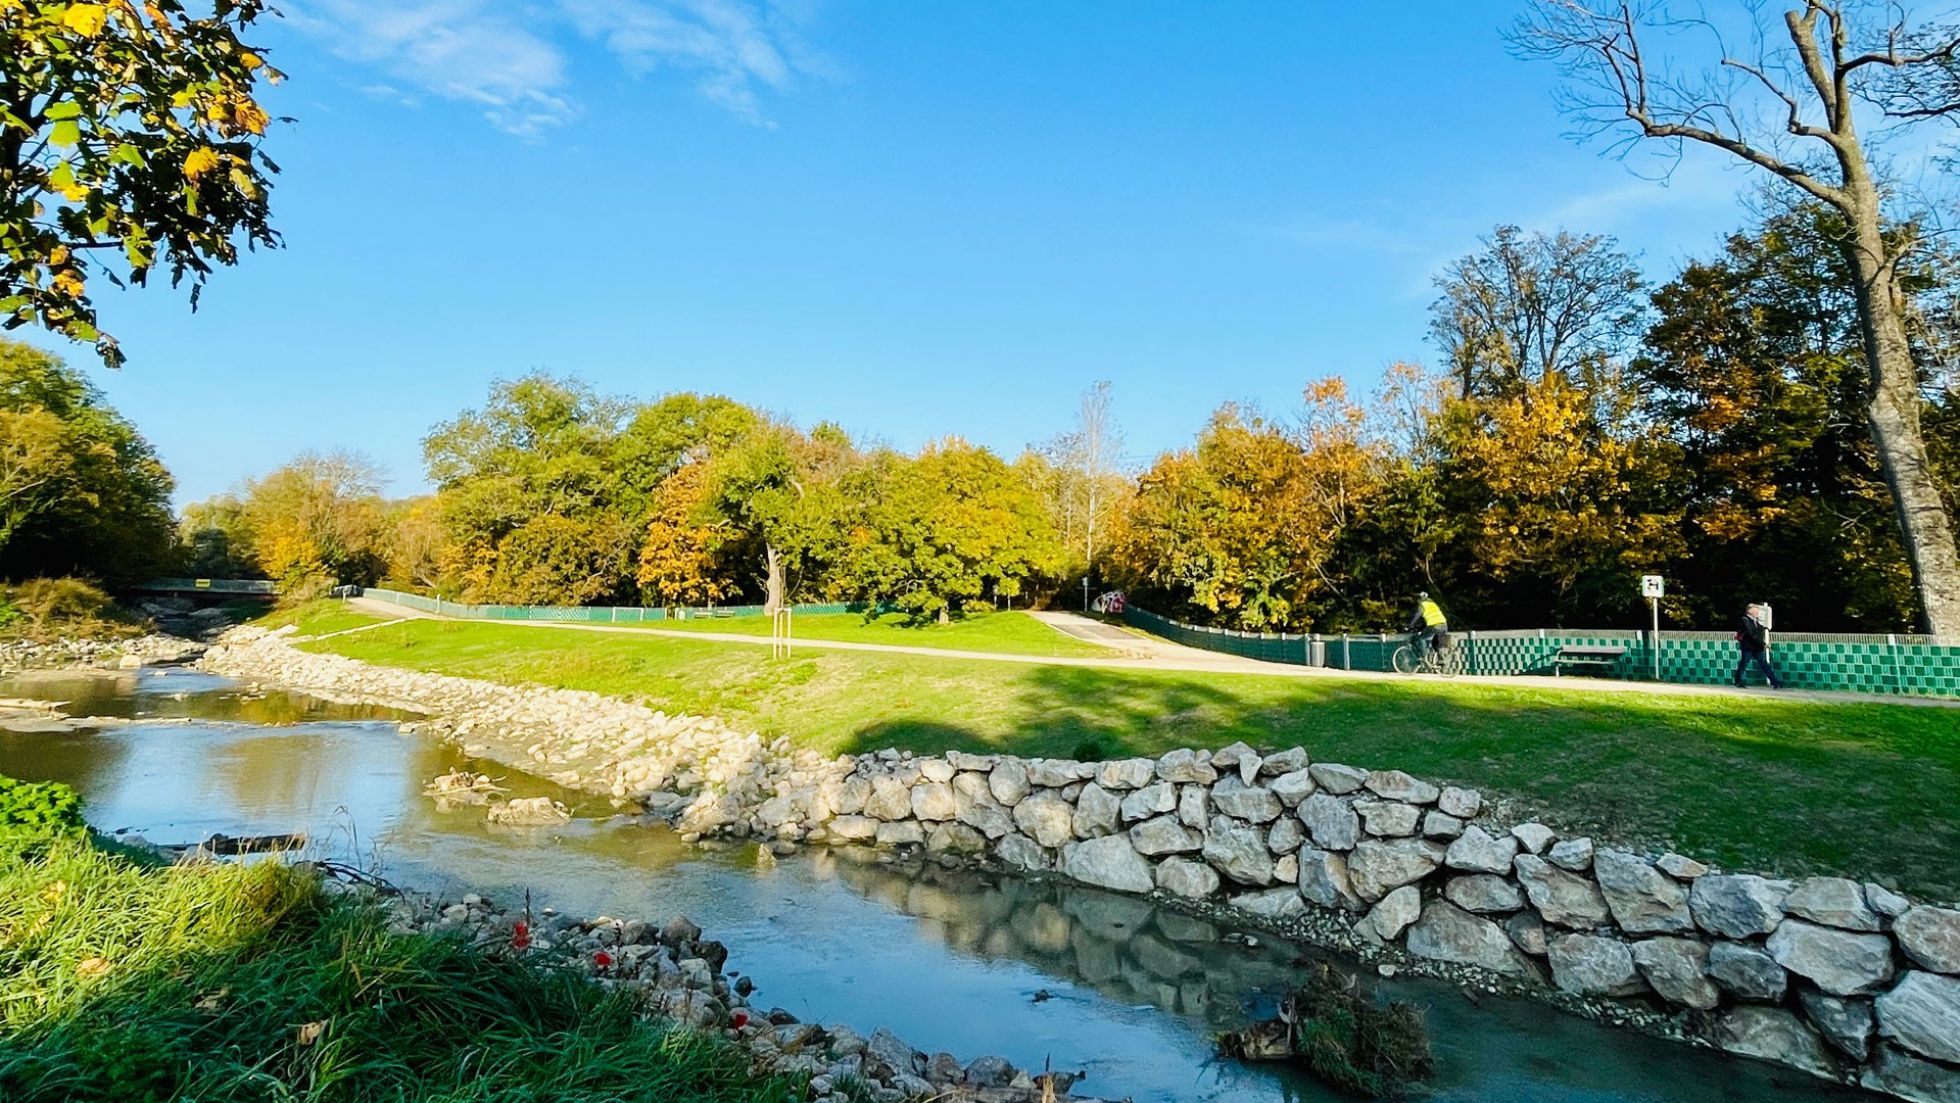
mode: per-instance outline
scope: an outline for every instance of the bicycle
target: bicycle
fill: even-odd
[[[1432,673],[1448,679],[1464,672],[1466,661],[1463,650],[1452,641],[1431,646],[1419,660],[1412,643],[1403,643],[1393,653],[1391,661],[1394,670],[1399,674],[1412,675],[1419,673]]]

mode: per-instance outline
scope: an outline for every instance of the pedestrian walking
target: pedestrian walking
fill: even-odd
[[[1771,664],[1768,653],[1767,628],[1762,619],[1764,608],[1759,604],[1752,603],[1747,608],[1736,633],[1740,654],[1733,681],[1736,688],[1744,688],[1749,665],[1753,662],[1761,671],[1771,689],[1782,689],[1782,684]]]

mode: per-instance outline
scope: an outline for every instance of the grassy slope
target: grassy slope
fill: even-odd
[[[911,625],[900,615],[886,615],[868,623],[858,614],[829,614],[797,615],[794,620],[794,635],[799,639],[866,643],[1044,656],[1107,657],[1115,653],[1109,648],[1070,637],[1021,612],[1002,612],[955,621],[948,624]],[[666,630],[732,633],[765,637],[771,634],[770,620],[758,617],[656,622],[645,627]]]
[[[0,828],[0,1099],[25,1103],[120,1103],[194,1099],[210,1103],[335,1103],[385,1099],[406,1103],[589,1103],[640,1097],[686,1103],[772,1103],[791,1094],[786,1083],[753,1077],[743,1056],[703,1036],[674,1033],[637,1017],[632,1001],[563,972],[483,955],[456,939],[389,937],[372,909],[324,896],[313,882],[273,863],[147,868],[95,849],[79,833],[60,836]],[[303,1024],[322,1024],[317,1040],[300,1041]]]
[[[1536,687],[1086,669],[896,655],[812,651],[778,662],[759,651],[675,639],[421,620],[338,638],[314,646],[374,662],[505,681],[564,686],[635,698],[669,710],[710,713],[831,752],[880,748],[1002,750],[1049,756],[1154,754],[1180,746],[1219,746],[1239,739],[1264,747],[1304,746],[1318,759],[1399,769],[1476,786],[1517,799],[1558,824],[1628,839],[1665,841],[1730,867],[1792,873],[1829,872],[1878,877],[1936,898],[1960,897],[1960,818],[1952,815],[1952,795],[1960,790],[1960,717],[1950,710],[1881,704],[1826,705],[1753,696],[1654,696]]]
[[[296,624],[301,635],[320,635],[383,622],[384,619],[349,609],[343,602],[330,599],[324,599],[297,606],[279,609],[253,620],[253,624],[273,629]]]

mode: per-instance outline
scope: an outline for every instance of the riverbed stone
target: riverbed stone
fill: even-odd
[[[1560,840],[1551,847],[1545,856],[1552,864],[1572,872],[1585,872],[1591,869],[1595,854],[1595,847],[1592,839],[1587,837]]]
[[[1618,939],[1585,934],[1562,934],[1552,938],[1547,948],[1555,985],[1562,991],[1583,996],[1627,996],[1645,990],[1628,945]]]
[[[1706,972],[1723,987],[1743,1000],[1781,1001],[1788,982],[1787,971],[1764,950],[1754,945],[1729,941],[1717,941],[1710,946]]]
[[[1359,911],[1366,905],[1352,889],[1346,859],[1342,854],[1313,847],[1304,847],[1298,852],[1299,868],[1298,891],[1303,898],[1322,907]]]
[[[1248,786],[1237,776],[1227,776],[1218,781],[1211,790],[1212,805],[1220,812],[1237,819],[1253,823],[1267,823],[1277,818],[1282,812],[1281,802],[1270,791],[1262,787]]]
[[[1867,900],[1871,907],[1881,915],[1887,918],[1897,918],[1905,914],[1913,905],[1908,898],[1876,882],[1864,882],[1864,888]]]
[[[1790,882],[1743,874],[1710,874],[1696,879],[1690,891],[1689,900],[1692,916],[1701,928],[1711,933],[1737,939],[1769,934],[1783,921],[1782,903],[1794,887]]]
[[[1780,905],[1786,913],[1824,925],[1853,931],[1872,932],[1880,930],[1880,916],[1868,905],[1863,888],[1858,882],[1839,877],[1818,876],[1802,879]]]
[[[920,820],[933,821],[948,821],[957,817],[957,801],[951,785],[946,783],[927,781],[912,789],[910,798],[912,814]]]
[[[1027,766],[1019,760],[1008,758],[1000,761],[988,775],[989,788],[994,799],[1003,806],[1012,808],[1029,795],[1032,789]]]
[[[1843,996],[1871,993],[1881,987],[1894,976],[1891,941],[1882,934],[1863,934],[1827,927],[1800,919],[1786,918],[1768,938],[1765,949],[1786,970],[1809,979],[1828,994]]]
[[[1177,817],[1185,826],[1195,829],[1203,829],[1209,821],[1210,812],[1209,791],[1205,786],[1197,784],[1186,784],[1178,789]]]
[[[1287,810],[1296,807],[1316,790],[1316,785],[1309,770],[1300,768],[1269,779],[1266,786]]]
[[[1323,849],[1343,851],[1351,850],[1359,841],[1361,834],[1360,819],[1352,804],[1328,793],[1318,791],[1304,800],[1298,808],[1298,816],[1318,846]]]
[[[1340,763],[1314,763],[1308,767],[1312,779],[1319,789],[1333,795],[1346,795],[1360,790],[1370,776],[1368,771]]]
[[[1862,1062],[1868,1057],[1875,1024],[1874,1004],[1865,1000],[1841,998],[1806,988],[1799,992],[1799,1003],[1809,1020],[1832,1046],[1853,1059]]]
[[[1510,834],[1519,841],[1520,845],[1525,852],[1534,855],[1542,855],[1557,839],[1556,831],[1539,822],[1528,822],[1512,827]]]
[[[1203,836],[1169,816],[1160,816],[1135,825],[1129,829],[1129,837],[1133,846],[1139,853],[1149,856],[1199,852],[1203,846]]]
[[[1217,873],[1206,863],[1174,857],[1164,861],[1155,870],[1155,880],[1157,887],[1168,893],[1190,899],[1205,899],[1217,892],[1221,882]]]
[[[1835,1067],[1820,1036],[1793,1013],[1779,1008],[1744,1005],[1732,1009],[1717,1020],[1713,1032],[1713,1041],[1726,1052],[1792,1066],[1822,1076],[1833,1076]]]
[[[1355,927],[1356,933],[1366,940],[1385,943],[1394,941],[1403,931],[1420,917],[1422,910],[1421,892],[1415,885],[1406,885],[1387,894],[1373,907]]]
[[[1394,889],[1417,881],[1442,866],[1445,849],[1433,841],[1413,838],[1399,838],[1390,840],[1368,839],[1357,844],[1348,861],[1350,880],[1356,893],[1365,901],[1377,901]]]
[[[1127,794],[1121,801],[1121,815],[1126,822],[1134,822],[1172,811],[1176,808],[1176,787],[1170,783],[1161,781],[1144,785]]]
[[[1438,787],[1399,770],[1371,771],[1363,782],[1369,790],[1385,800],[1418,805],[1435,804],[1440,794]]]
[[[878,775],[871,779],[872,792],[864,810],[866,816],[888,823],[909,819],[912,814],[911,790],[894,775]]]
[[[1627,851],[1605,847],[1593,856],[1592,872],[1617,924],[1625,931],[1636,934],[1688,933],[1696,929],[1688,905],[1688,891],[1643,858]]]
[[[1960,1065],[1960,978],[1915,970],[1910,972],[1894,987],[1876,998],[1875,1003],[1879,1033],[1886,1039],[1921,1056]]]
[[[1445,885],[1444,896],[1451,902],[1469,912],[1480,914],[1506,914],[1522,910],[1525,902],[1523,893],[1514,882],[1502,876],[1484,873],[1453,877]]]
[[[1445,859],[1450,868],[1470,872],[1499,874],[1511,872],[1520,844],[1513,837],[1495,838],[1480,826],[1470,825],[1447,847]]]
[[[1361,816],[1365,831],[1369,834],[1382,837],[1395,837],[1415,834],[1420,821],[1420,811],[1416,806],[1400,802],[1381,800],[1362,800],[1355,803],[1355,811]]]
[[[1016,833],[1008,835],[995,842],[995,852],[998,859],[1007,866],[1024,870],[1045,871],[1052,868],[1052,858],[1049,852],[1027,836]]]
[[[1126,791],[1140,789],[1151,784],[1155,776],[1155,761],[1147,758],[1133,758],[1102,762],[1097,765],[1095,781],[1105,789]]]
[[[1053,790],[1042,790],[1027,797],[1014,806],[1012,816],[1019,830],[1044,847],[1053,849],[1073,839],[1073,807]]]
[[[1541,957],[1547,954],[1549,937],[1547,929],[1542,919],[1533,911],[1523,909],[1505,921],[1504,931],[1518,949],[1529,955]]]
[[[1420,830],[1424,837],[1448,841],[1460,837],[1466,826],[1464,820],[1437,809],[1433,809],[1424,814]]]
[[[1306,906],[1304,901],[1292,887],[1288,886],[1232,896],[1227,902],[1230,906],[1263,918],[1285,918],[1297,916],[1305,912]]]
[[[1213,818],[1208,825],[1201,853],[1206,860],[1223,875],[1240,884],[1254,886],[1268,886],[1274,883],[1273,856],[1266,848],[1262,834],[1257,828],[1231,817],[1219,816]]]
[[[1709,873],[1711,869],[1705,864],[1674,852],[1668,852],[1656,860],[1656,866],[1669,876],[1684,882],[1690,882]]]
[[[1121,804],[1119,798],[1095,782],[1089,782],[1083,789],[1077,799],[1072,825],[1072,830],[1077,838],[1086,839],[1109,835],[1117,830]]]
[[[1664,937],[1635,942],[1629,949],[1634,962],[1655,992],[1669,1002],[1703,1011],[1711,1010],[1719,1004],[1721,991],[1706,974],[1709,951],[1705,944],[1696,939]]]
[[[1859,1078],[1859,1084],[1867,1089],[1888,1094],[1917,1103],[1960,1103],[1960,1070],[1926,1061],[1888,1045],[1881,1045]]]
[[[1535,968],[1500,927],[1491,921],[1471,914],[1444,900],[1430,900],[1418,920],[1407,929],[1404,944],[1409,952],[1432,960],[1469,965],[1512,977],[1530,977],[1535,975]]]
[[[1555,867],[1542,858],[1532,854],[1521,854],[1514,861],[1514,870],[1530,901],[1547,923],[1568,928],[1587,929],[1599,927],[1607,922],[1611,913],[1597,885],[1587,878]]]
[[[1443,813],[1465,821],[1472,820],[1480,814],[1483,804],[1483,798],[1477,790],[1452,786],[1444,786],[1437,797],[1437,808]]]
[[[1121,835],[1109,835],[1072,844],[1064,848],[1058,870],[1063,875],[1094,886],[1125,893],[1147,893],[1155,886],[1152,868],[1133,848],[1127,838]]]
[[[1936,972],[1960,975],[1960,910],[1922,906],[1911,907],[1898,917],[1893,926],[1893,934],[1908,957],[1921,967]]]
[[[1296,817],[1283,816],[1273,822],[1268,830],[1266,839],[1268,848],[1276,854],[1289,855],[1298,850],[1305,840],[1306,834],[1305,827]]]
[[[1158,759],[1155,768],[1156,776],[1162,780],[1177,783],[1192,783],[1209,785],[1218,780],[1217,772],[1203,752],[1186,749],[1180,749],[1169,752]]]

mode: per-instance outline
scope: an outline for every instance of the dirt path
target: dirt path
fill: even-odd
[[[1029,614],[1069,636],[1112,647],[1108,657],[1063,657],[946,649],[903,645],[797,639],[796,650],[831,650],[913,655],[944,659],[1142,671],[1167,671],[1362,681],[1444,681],[1437,676],[1351,671],[1266,662],[1201,650],[1112,626],[1077,613],[1039,612]],[[1835,704],[1883,704],[1960,709],[1960,701],[1909,697],[1809,691],[1737,690],[1725,687],[1620,681],[1599,678],[1522,675],[1518,676],[1466,676],[1448,680],[1460,684],[1559,691],[1623,693],[1686,697],[1728,697],[1742,695]],[[649,636],[771,647],[770,637],[729,633],[666,630],[636,626],[540,621],[496,621],[505,626]],[[452,619],[367,598],[349,599],[350,608],[395,621],[407,619]]]

